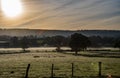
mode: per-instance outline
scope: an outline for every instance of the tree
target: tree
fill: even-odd
[[[91,45],[89,46],[94,47],[102,47],[103,45],[103,40],[101,36],[90,36],[89,39],[91,43]]]
[[[116,40],[115,44],[114,45],[115,48],[119,48],[120,50],[120,40]]]
[[[25,53],[26,49],[26,48],[30,47],[29,46],[29,41],[27,37],[23,37],[23,39],[22,37],[20,41],[21,45],[21,47]]]
[[[19,41],[18,37],[12,37],[10,43],[11,41],[11,46],[15,48],[15,47],[19,47]]]
[[[52,39],[53,37],[53,42],[57,48],[56,49],[58,52],[61,51],[61,46],[62,46],[65,39],[65,37],[59,35],[57,36],[53,36]]]
[[[72,33],[69,45],[73,52],[74,50],[76,55],[78,54],[78,51],[85,50],[90,44],[90,43],[89,39],[85,36],[81,34],[77,33],[73,34]]]

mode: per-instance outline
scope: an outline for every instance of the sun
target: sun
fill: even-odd
[[[22,5],[21,0],[1,0],[1,8],[3,12],[5,15],[5,16],[10,17],[14,17],[18,16],[22,13],[23,9]]]

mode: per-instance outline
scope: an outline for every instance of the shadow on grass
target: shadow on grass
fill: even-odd
[[[12,51],[4,51],[0,52],[0,55],[11,54],[18,54],[25,53],[29,53],[31,51],[27,50],[25,51],[18,51],[20,52]]]
[[[106,76],[100,76],[102,77],[96,76],[76,76],[72,77],[42,77],[45,78],[109,78]],[[120,76],[112,76],[112,78],[120,78]]]
[[[85,51],[85,54],[80,52],[78,52],[80,53],[76,55],[75,52],[73,52],[69,53],[64,51],[62,52],[58,52],[60,53],[72,55],[77,56],[91,57],[97,57],[110,58],[120,58],[120,52],[107,52],[109,51],[105,52],[101,51],[102,52],[98,51],[100,52],[97,51],[95,52],[91,52],[91,51],[86,53]]]
[[[93,54],[89,55],[91,54],[79,54],[75,56],[79,56],[92,57],[99,57],[112,58],[120,58],[120,54],[119,56],[113,56],[111,55],[107,56],[107,55],[95,54],[91,55]]]

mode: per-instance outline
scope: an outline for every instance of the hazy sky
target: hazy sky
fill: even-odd
[[[69,30],[73,30],[94,29],[113,30],[120,30],[120,0],[21,0],[23,6],[23,10],[22,14],[17,17],[10,18],[5,16],[1,10],[0,11],[0,28],[25,28],[44,29],[50,29]]]

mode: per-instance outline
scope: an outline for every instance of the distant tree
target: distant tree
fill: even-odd
[[[62,46],[65,39],[65,37],[59,35],[57,36],[53,36],[52,39],[53,37],[53,42],[57,48],[56,49],[58,52],[61,51],[61,46]]]
[[[18,37],[14,36],[16,37],[12,37],[11,40],[11,46],[14,47],[19,47],[19,41]]]
[[[89,46],[94,47],[102,47],[103,46],[102,42],[103,44],[103,41],[102,37],[98,36],[90,36],[89,39],[91,43],[91,45]]]
[[[29,39],[27,37],[23,37],[22,39],[21,37],[20,44],[22,45],[20,45],[24,52],[26,51],[26,48],[29,48]]]
[[[116,40],[115,44],[114,45],[115,48],[119,48],[120,51],[120,40]]]
[[[81,34],[77,33],[76,33],[72,35],[71,34],[71,39],[69,45],[73,52],[74,50],[76,55],[78,54],[78,51],[85,50],[90,44],[90,43],[89,39],[85,36]]]
[[[53,46],[53,41],[52,37],[44,37],[41,39],[39,39],[43,41],[42,42],[43,46],[47,46],[45,45],[49,46]]]

